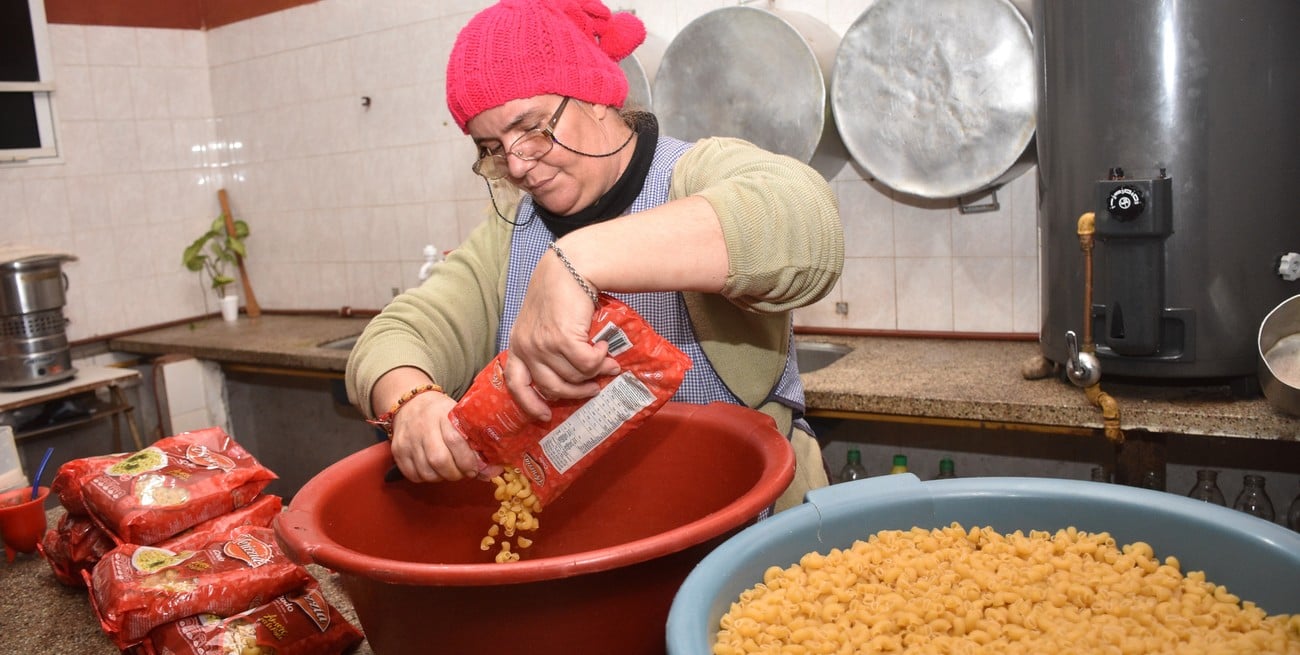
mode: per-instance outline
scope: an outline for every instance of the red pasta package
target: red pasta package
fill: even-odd
[[[104,554],[112,550],[117,544],[88,517],[65,513],[59,520],[55,528],[48,530],[36,549],[50,566],[58,582],[67,586],[79,588],[86,586],[81,572],[91,570]]]
[[[215,539],[227,534],[233,529],[244,526],[263,527],[270,527],[274,517],[282,511],[282,500],[279,496],[267,494],[259,497],[245,506],[198,524],[174,536],[157,543],[157,547],[175,551],[198,549]]]
[[[508,351],[501,353],[483,369],[448,416],[455,427],[488,462],[517,467],[529,481],[534,494],[543,506],[557,498],[577,477],[626,434],[638,427],[673,396],[691,365],[691,359],[656,332],[634,310],[613,297],[602,295],[589,329],[590,342],[606,341],[609,354],[620,364],[621,373],[596,379],[602,391],[588,399],[549,401],[552,417],[548,422],[530,422],[511,397],[505,385],[503,373]]]
[[[265,604],[274,597],[303,587],[315,580],[304,567],[290,560],[279,547],[270,528],[243,526],[213,540],[200,549],[177,552],[153,546],[124,544],[107,553],[86,577],[92,607],[104,631],[120,649],[125,649],[142,640],[156,627],[193,615],[207,613],[228,616]]]
[[[122,542],[146,545],[153,544],[207,520],[230,512],[249,503],[277,476],[259,462],[220,428],[214,427],[166,437],[93,475],[84,481],[81,493],[87,510],[100,526]]]
[[[225,618],[211,614],[203,614],[184,618],[154,629],[137,650],[140,655],[339,655],[352,649],[364,639],[362,633],[350,623],[327,601],[317,585],[312,584],[300,590],[280,596],[265,605]]]
[[[89,516],[82,497],[82,489],[86,481],[102,473],[106,469],[128,457],[130,452],[74,459],[64,463],[59,469],[52,481],[50,486],[52,494],[56,495],[68,514],[79,516]]]

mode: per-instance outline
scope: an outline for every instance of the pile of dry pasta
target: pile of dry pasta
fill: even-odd
[[[868,653],[1051,653],[1056,654],[1253,653],[1300,654],[1300,614],[1269,616],[1252,602],[1244,602],[1197,571],[1183,575],[1176,558],[1156,559],[1150,545],[1140,542],[1118,548],[1110,535],[1067,530],[1003,535],[989,528],[972,527],[968,530],[955,523],[945,529],[880,532],[846,550],[834,549],[827,554],[809,553],[789,568],[769,567],[762,582],[742,593],[721,620],[713,655],[753,653],[858,655]]]

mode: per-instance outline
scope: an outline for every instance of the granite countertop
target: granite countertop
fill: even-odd
[[[1058,375],[1029,381],[1021,374],[1024,363],[1041,354],[1037,342],[893,337],[804,336],[798,339],[848,345],[853,350],[830,366],[802,375],[809,412],[814,415],[906,416],[977,423],[982,422],[1070,428],[1102,428],[1101,411],[1088,401],[1083,391]],[[1263,397],[1235,398],[1229,385],[1143,384],[1108,379],[1103,372],[1100,388],[1118,401],[1122,429],[1189,435],[1291,440],[1300,440],[1300,418],[1277,411]]]
[[[1079,429],[1101,428],[1101,411],[1089,403],[1082,391],[1058,376],[1028,381],[1021,374],[1023,364],[1040,352],[1034,341],[951,339],[905,337],[800,335],[799,341],[846,344],[853,350],[827,367],[802,374],[810,415],[868,418],[913,417],[931,420]],[[319,345],[360,333],[369,319],[265,314],[253,320],[243,316],[233,325],[213,319],[116,338],[109,343],[113,350],[145,354],[184,353],[215,361],[340,373],[345,370],[348,350],[324,348]],[[1179,434],[1289,440],[1300,440],[1300,420],[1273,409],[1263,398],[1237,399],[1228,386],[1143,385],[1111,381],[1103,375],[1102,388],[1119,402],[1122,429]]]
[[[236,322],[228,323],[219,318],[209,318],[182,325],[157,329],[111,339],[108,347],[116,351],[154,355],[177,353],[225,363],[234,363],[341,373],[345,371],[349,350],[345,348],[327,348],[322,345],[361,334],[369,318],[307,315],[263,314],[255,319],[242,314]]]
[[[0,654],[47,653],[54,655],[118,655],[119,651],[103,632],[91,608],[86,590],[68,587],[58,582],[45,560],[36,553],[17,555],[12,563],[0,562]],[[334,574],[314,563],[306,567],[320,583],[320,589],[327,600],[357,628],[361,627],[351,603]],[[65,510],[57,507],[46,512],[49,526],[55,526]],[[373,655],[369,645],[364,641],[352,655]]]

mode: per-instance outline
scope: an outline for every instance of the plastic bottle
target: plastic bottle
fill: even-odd
[[[1233,508],[1251,515],[1271,521],[1274,520],[1275,514],[1273,505],[1265,490],[1265,478],[1260,475],[1245,474],[1243,478],[1243,489],[1234,501]]]
[[[1221,490],[1217,484],[1217,470],[1198,470],[1196,474],[1197,478],[1196,482],[1189,492],[1188,497],[1219,505],[1226,506],[1226,500]]]
[[[1090,479],[1095,482],[1110,483],[1111,481],[1109,472],[1103,467],[1092,467],[1090,475]]]
[[[906,473],[908,471],[907,462],[907,456],[900,454],[893,455],[892,466],[890,474]]]
[[[424,258],[424,262],[418,272],[418,279],[422,282],[426,280],[431,274],[434,266],[442,260],[442,256],[433,244],[429,244],[423,247],[422,253]]]
[[[948,458],[942,458],[939,463],[939,472],[935,479],[947,479],[956,478],[955,471],[955,465],[952,459]]]
[[[840,470],[837,477],[837,482],[844,482],[861,479],[867,477],[867,472],[865,468],[861,463],[861,458],[860,449],[852,448],[847,451],[846,462]]]

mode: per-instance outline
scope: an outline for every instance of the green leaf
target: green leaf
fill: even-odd
[[[231,240],[228,244],[230,250],[240,257],[246,257],[246,250],[245,246],[241,241],[235,240]]]

